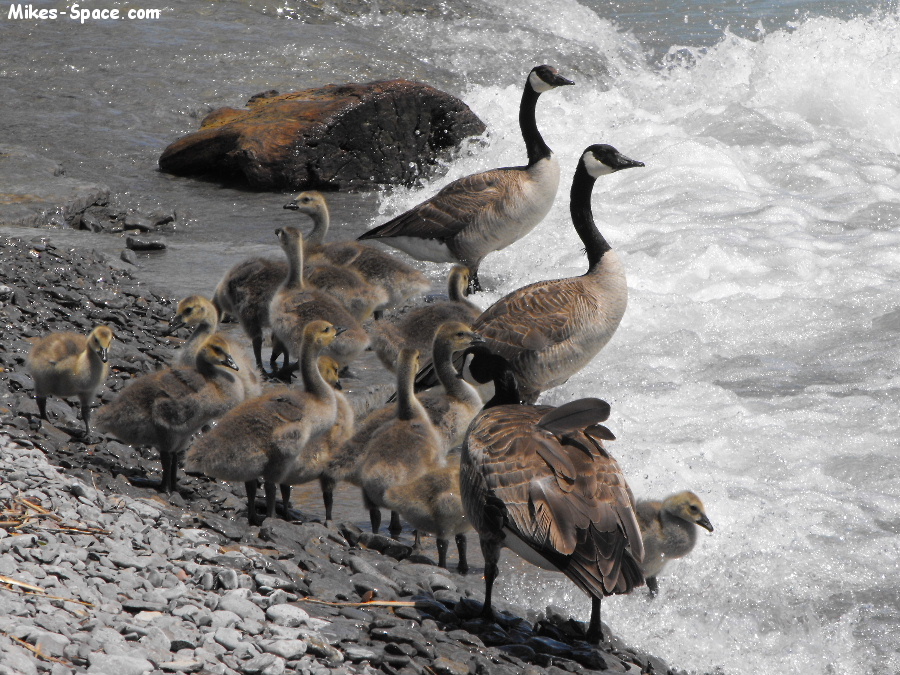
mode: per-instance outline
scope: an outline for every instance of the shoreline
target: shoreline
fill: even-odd
[[[676,672],[658,659],[627,648],[613,636],[596,650],[579,640],[583,625],[569,617],[514,608],[500,601],[500,624],[489,624],[477,617],[484,589],[479,567],[465,577],[432,565],[433,544],[428,537],[424,556],[412,553],[410,544],[365,532],[351,522],[327,528],[302,513],[321,514],[321,504],[295,501],[302,523],[271,519],[256,529],[245,524],[243,488],[181,474],[179,492],[168,497],[131,485],[126,478],[159,471],[155,452],[141,452],[94,432],[87,444],[77,437],[77,407],[53,397],[47,401],[51,422],[37,426],[37,409],[24,363],[32,339],[51,329],[87,332],[94,323],[109,322],[117,335],[110,352],[110,374],[97,402],[110,401],[130,377],[168,362],[174,350],[162,333],[175,308],[174,300],[157,293],[96,251],[54,248],[51,234],[37,229],[32,243],[0,236],[0,253],[6,263],[0,277],[0,435],[4,443],[0,497],[7,512],[23,507],[22,496],[81,528],[97,527],[111,533],[50,534],[44,521],[0,531],[0,574],[43,588],[51,576],[60,588],[50,593],[94,604],[85,617],[85,605],[58,600],[15,599],[8,590],[0,595],[8,610],[0,623],[0,649],[20,663],[23,655],[36,667],[21,672],[140,674],[170,672],[252,673],[278,675],[286,669],[307,673],[447,673]],[[304,596],[327,602],[360,602],[373,591],[376,600],[405,603],[398,606],[337,606],[305,601]],[[298,608],[312,618],[281,626],[272,607]],[[11,638],[35,644],[64,645],[47,661]],[[113,631],[120,638],[97,639]],[[131,657],[132,647],[147,652]]]

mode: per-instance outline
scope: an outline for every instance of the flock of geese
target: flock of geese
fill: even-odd
[[[308,215],[314,226],[306,238],[295,226],[276,229],[283,259],[250,258],[227,272],[210,299],[195,295],[180,301],[169,332],[186,325],[193,332],[170,367],[136,378],[95,414],[95,427],[135,446],[154,446],[162,462],[161,491],[175,491],[180,456],[187,471],[246,485],[249,523],[260,524],[255,495],[261,478],[265,495],[265,518],[275,517],[279,490],[284,517],[289,517],[291,485],[320,481],[327,521],[331,521],[334,485],[345,480],[359,487],[375,533],[381,528],[381,508],[391,510],[390,534],[399,536],[402,517],[416,529],[436,535],[440,565],[445,566],[451,536],[459,547],[459,572],[467,571],[466,530],[477,530],[485,560],[485,617],[492,617],[491,598],[501,547],[508,547],[535,565],[562,572],[593,600],[588,639],[601,640],[600,601],[605,595],[627,593],[645,582],[656,595],[658,575],[669,560],[686,555],[695,545],[698,526],[713,531],[700,498],[688,491],[658,501],[636,501],[618,464],[605,445],[616,437],[605,425],[611,406],[597,398],[585,398],[557,407],[535,404],[542,392],[562,384],[592,360],[616,331],[627,304],[626,276],[619,259],[594,223],[590,199],[596,178],[642,165],[607,145],[590,145],[578,160],[570,195],[571,220],[587,254],[588,268],[581,276],[536,282],[513,291],[483,311],[467,298],[467,290],[479,290],[478,271],[483,258],[525,236],[551,209],[559,182],[559,164],[537,128],[534,111],[540,94],[573,83],[546,65],[533,68],[525,82],[519,117],[529,164],[491,170],[454,181],[428,200],[359,238],[385,243],[421,260],[452,263],[446,301],[418,306],[401,318],[382,318],[384,313],[426,292],[431,285],[420,271],[375,247],[359,241],[326,242],[330,215],[323,195],[304,191],[284,207]],[[46,396],[79,396],[86,434],[90,432],[90,402],[105,379],[113,331],[100,325],[87,336],[57,332],[38,341],[28,359],[40,414],[46,420]],[[340,376],[369,347],[397,378],[396,398],[357,421],[340,387]],[[224,315],[236,318],[252,345],[252,359],[243,345],[217,331]],[[268,333],[272,342],[271,373],[265,372],[261,350]],[[493,382],[493,395],[484,403],[481,385]],[[288,384],[263,384],[272,375]],[[289,384],[298,369],[300,386]]]

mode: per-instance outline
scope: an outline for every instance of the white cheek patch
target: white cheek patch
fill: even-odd
[[[613,169],[605,164],[596,159],[592,152],[585,152],[582,158],[586,169],[592,177],[596,178],[613,173]]]
[[[529,76],[529,84],[534,91],[538,93],[543,93],[554,88],[555,87],[541,79],[536,72],[532,71]]]

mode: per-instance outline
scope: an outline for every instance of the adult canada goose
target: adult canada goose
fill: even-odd
[[[343,369],[366,349],[369,344],[369,338],[365,331],[340,303],[331,296],[307,286],[303,278],[303,239],[299,229],[292,227],[276,229],[276,234],[288,259],[288,274],[283,283],[275,293],[269,307],[269,316],[273,334],[287,351],[296,353],[300,350],[306,324],[316,320],[326,320],[344,330],[329,346],[326,353],[334,358]],[[288,354],[285,355],[285,367],[288,363]]]
[[[161,490],[171,492],[176,489],[178,457],[194,433],[214,419],[220,417],[243,400],[245,396],[245,387],[237,375],[238,366],[227,351],[227,343],[221,336],[213,335],[206,339],[197,354],[194,368],[183,366],[169,368],[139,377],[128,384],[112,402],[100,408],[97,414],[97,427],[124,442],[134,446],[151,445],[159,450],[162,466]]]
[[[384,498],[385,506],[396,512],[418,531],[424,531],[435,535],[439,557],[439,566],[447,568],[447,552],[450,538],[455,536],[459,557],[457,571],[464,575],[468,570],[466,551],[467,543],[465,532],[471,529],[462,504],[460,492],[460,467],[458,460],[446,466],[433,469],[405,484],[393,486],[386,491]]]
[[[395,417],[379,427],[362,449],[358,480],[362,489],[364,504],[369,509],[372,531],[377,533],[380,528],[381,516],[379,507],[385,506],[384,495],[389,487],[406,483],[442,464],[443,452],[441,439],[423,407],[413,392],[413,379],[418,368],[418,351],[410,349],[402,349],[397,377],[398,385],[398,399]],[[398,536],[401,528],[396,512],[393,511],[389,530],[392,536]]]
[[[682,558],[693,550],[697,539],[697,525],[713,533],[713,526],[706,515],[703,503],[697,495],[689,491],[684,491],[668,496],[662,502],[643,500],[637,502],[636,512],[644,543],[645,554],[641,566],[651,596],[658,594],[658,584],[657,577],[670,559]]]
[[[627,302],[627,288],[624,270],[618,257],[594,224],[591,206],[591,194],[596,178],[621,170],[645,165],[625,157],[609,145],[592,145],[585,150],[578,163],[572,185],[570,207],[573,224],[585,247],[588,259],[588,271],[581,276],[536,282],[511,292],[483,312],[472,328],[484,337],[487,350],[503,357],[510,363],[526,403],[535,403],[542,391],[561,385],[588,363],[610,339],[621,321]],[[482,366],[485,357],[475,354],[470,365],[471,374],[477,382],[487,382],[491,375]],[[417,389],[437,384],[436,377],[426,369],[417,379]]]
[[[108,373],[108,351],[114,336],[113,331],[104,324],[94,328],[88,336],[72,332],[55,332],[44,337],[35,344],[28,357],[27,364],[35,385],[35,397],[41,420],[47,420],[46,403],[48,395],[61,397],[78,396],[86,435],[90,434],[90,405],[96,392],[102,385]]]
[[[332,520],[333,506],[333,497],[336,481],[324,472],[326,468],[348,440],[353,436],[355,416],[352,407],[347,399],[340,391],[339,366],[335,360],[326,355],[319,358],[319,371],[324,381],[335,389],[336,416],[334,424],[315,444],[309,451],[304,453],[287,476],[280,484],[285,514],[289,512],[291,486],[308,482],[318,479],[322,490],[326,524]]]
[[[177,307],[176,313],[166,334],[170,334],[184,326],[194,329],[176,356],[176,365],[192,367],[196,362],[196,356],[206,339],[218,331],[218,312],[213,302],[200,295],[192,295],[181,300]],[[245,399],[259,395],[260,391],[259,376],[253,367],[242,345],[238,344],[223,334],[217,333],[227,342],[226,349],[238,366],[238,376],[245,386]]]
[[[314,451],[315,444],[335,423],[337,409],[334,389],[323,379],[317,364],[319,355],[341,332],[327,321],[311,321],[304,330],[301,352],[301,374],[305,390],[282,386],[242,403],[226,414],[212,430],[199,439],[188,451],[185,464],[187,470],[200,472],[218,480],[245,482],[248,500],[248,518],[252,526],[260,523],[255,510],[257,480],[261,477],[264,482],[266,497],[266,517],[273,517],[276,500],[276,485],[283,483],[298,464],[309,460],[307,454]]]
[[[305,254],[313,260],[323,258],[333,264],[348,267],[357,273],[370,284],[384,290],[387,294],[386,300],[375,308],[375,315],[378,319],[385,310],[398,306],[410,298],[427,292],[431,284],[422,272],[374,247],[354,241],[347,241],[324,243],[330,226],[330,215],[326,199],[319,191],[306,191],[300,193],[291,201],[285,205],[284,209],[297,210],[309,216],[313,222],[313,229],[305,240]]]
[[[557,191],[560,173],[556,158],[541,136],[536,124],[535,109],[540,94],[556,87],[575,83],[563,77],[552,66],[542,65],[532,69],[526,80],[520,106],[519,122],[528,158],[527,166],[500,168],[464,177],[447,185],[435,196],[389,221],[361,235],[358,239],[376,239],[401,250],[420,260],[461,263],[470,269],[473,290],[480,290],[478,267],[487,254],[506,247],[528,234],[549,212]]]
[[[485,618],[492,618],[491,595],[501,548],[505,545],[536,566],[562,572],[593,600],[588,639],[601,640],[600,601],[605,595],[627,593],[644,582],[639,565],[644,553],[633,495],[615,459],[605,450],[602,440],[615,438],[601,423],[609,417],[609,405],[598,399],[581,399],[556,408],[548,406],[502,405],[484,410],[470,425],[462,451],[461,468],[462,500],[470,522],[479,534],[485,561]]]
[[[276,292],[283,283],[288,274],[288,262],[283,260],[272,260],[260,257],[254,257],[243,261],[233,267],[225,274],[215,290],[213,301],[220,315],[228,314],[237,319],[245,333],[251,341],[256,365],[260,372],[265,372],[262,363],[261,352],[264,330],[270,326],[269,315],[269,305]],[[270,363],[273,369],[277,358],[283,353],[278,345],[274,344]]]
[[[397,357],[401,348],[405,346],[419,350],[422,355],[430,353],[435,334],[439,326],[452,320],[468,324],[473,323],[481,313],[481,309],[465,298],[469,280],[469,270],[463,266],[453,266],[448,281],[448,300],[430,303],[412,310],[403,316],[401,320],[395,322],[383,321],[375,327],[372,339],[372,347],[382,364],[391,372],[395,372]],[[430,363],[430,359],[421,358],[422,362],[426,365]]]

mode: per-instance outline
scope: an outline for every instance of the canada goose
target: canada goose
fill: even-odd
[[[602,440],[615,438],[601,423],[609,417],[609,405],[598,399],[581,399],[556,408],[550,406],[502,405],[484,410],[470,425],[463,448],[461,462],[462,499],[467,516],[479,536],[485,563],[485,587],[484,618],[492,618],[491,595],[501,548],[505,545],[536,566],[562,572],[593,600],[588,638],[593,641],[601,640],[600,601],[604,595],[627,593],[644,582],[639,565],[644,555],[633,495],[615,459],[605,450]]]
[[[572,185],[570,207],[573,224],[585,247],[588,258],[588,271],[582,276],[533,283],[511,292],[484,311],[473,324],[473,329],[486,338],[485,346],[490,352],[504,357],[513,368],[525,403],[533,404],[543,391],[561,385],[588,363],[610,339],[621,321],[627,302],[627,288],[624,270],[618,257],[595,226],[591,209],[591,193],[597,177],[644,164],[625,157],[609,145],[592,145],[585,150],[578,163]],[[469,370],[476,382],[487,382],[490,376],[482,367],[483,357],[475,353]],[[417,389],[436,385],[436,378],[427,370],[417,378]]]
[[[413,392],[413,379],[418,367],[418,354],[416,350],[404,348],[401,352],[397,378],[398,386],[398,398],[395,417],[380,426],[362,448],[358,479],[363,495],[364,505],[369,509],[372,531],[377,533],[380,528],[381,516],[379,507],[385,505],[384,494],[391,486],[407,483],[430,469],[442,464],[443,451],[441,439],[423,407]],[[393,511],[389,530],[392,536],[398,536],[401,528],[396,512]]]
[[[385,505],[393,511],[397,512],[418,531],[422,530],[435,535],[439,556],[439,566],[447,568],[447,552],[450,536],[455,537],[459,555],[457,571],[464,575],[468,570],[465,532],[471,529],[463,508],[460,493],[460,469],[458,461],[447,466],[435,468],[407,483],[389,488],[384,495]]]
[[[487,254],[506,247],[528,234],[549,213],[558,188],[560,172],[558,162],[538,130],[535,117],[535,108],[540,94],[556,87],[575,83],[563,77],[552,66],[542,65],[532,69],[526,80],[520,106],[519,122],[528,157],[527,166],[495,169],[461,178],[447,185],[435,196],[389,221],[361,235],[359,239],[376,239],[405,252],[417,259],[435,262],[457,262],[469,267],[473,290],[480,290],[478,267]]]
[[[387,294],[386,300],[375,308],[375,317],[379,319],[384,310],[398,306],[411,297],[427,292],[430,287],[428,279],[422,272],[374,247],[354,241],[347,241],[324,243],[330,226],[330,215],[326,199],[319,191],[306,191],[300,193],[291,201],[285,205],[284,209],[297,210],[309,216],[313,222],[313,229],[305,240],[305,253],[311,258],[325,258],[332,264],[348,267],[357,273],[370,284],[384,290]]]
[[[151,445],[159,450],[162,466],[161,490],[172,493],[176,488],[178,457],[194,433],[241,402],[245,396],[244,385],[236,374],[238,367],[227,350],[227,343],[219,334],[208,337],[197,353],[194,367],[178,366],[142,376],[129,383],[112,402],[100,408],[97,414],[97,427],[124,442],[134,446]]]
[[[339,302],[329,295],[306,286],[303,277],[303,236],[297,228],[285,227],[276,229],[276,234],[288,258],[288,275],[271,300],[269,311],[270,321],[273,333],[288,352],[297,352],[302,343],[305,326],[313,320],[326,320],[343,329],[343,333],[331,343],[326,353],[334,358],[343,369],[369,346],[369,338],[364,330]],[[286,352],[285,363],[287,367],[288,357]]]
[[[191,367],[196,363],[196,356],[207,337],[216,333],[218,326],[218,312],[213,302],[200,295],[192,295],[181,300],[177,307],[176,313],[166,334],[171,334],[183,326],[195,329],[177,354],[176,365]],[[237,376],[245,386],[245,398],[251,398],[260,394],[260,383],[258,374],[251,364],[243,346],[234,342],[222,333],[218,333],[227,343],[225,348],[238,366]]]
[[[78,396],[86,435],[90,435],[90,405],[96,392],[102,385],[108,373],[108,351],[114,336],[113,331],[104,324],[94,328],[88,336],[72,332],[55,332],[44,337],[35,344],[28,357],[28,368],[35,385],[35,398],[42,421],[47,419],[46,404],[47,396],[54,395],[59,397]]]
[[[304,462],[317,440],[331,429],[336,419],[335,391],[323,379],[317,364],[319,353],[334,341],[340,331],[327,321],[317,320],[306,325],[303,332],[300,368],[305,390],[281,386],[237,406],[222,418],[216,427],[199,439],[188,451],[185,464],[187,470],[200,472],[218,480],[245,482],[248,500],[248,518],[252,526],[260,523],[254,508],[258,477],[263,479],[266,493],[266,517],[274,516],[276,485],[282,483],[294,469],[295,464]]]
[[[713,533],[713,526],[706,515],[703,504],[697,495],[689,491],[684,491],[668,496],[662,502],[643,500],[637,502],[636,512],[644,543],[645,556],[641,566],[651,596],[658,594],[658,584],[657,577],[670,559],[682,558],[692,551],[697,541],[697,525]]]
[[[353,409],[346,397],[339,391],[335,391],[336,415],[334,424],[308,452],[304,453],[287,476],[280,484],[284,508],[286,515],[290,506],[290,496],[291,486],[318,479],[322,490],[326,523],[331,522],[333,509],[333,497],[336,481],[326,474],[325,470],[335,456],[354,434],[354,414]],[[319,370],[324,381],[337,390],[341,389],[339,375],[340,367],[332,357],[322,356],[319,360]]]
[[[445,389],[426,392],[417,397],[419,403],[424,409],[439,435],[442,456],[462,441],[469,423],[482,407],[480,395],[472,386],[457,376],[452,364],[452,354],[483,342],[481,337],[472,331],[470,327],[460,322],[448,322],[439,328],[433,344],[433,362],[440,365],[437,372]],[[391,402],[369,413],[357,427],[354,434],[341,451],[334,456],[328,472],[335,480],[348,480],[355,483],[354,475],[365,456],[365,447],[380,428],[397,417],[397,403]]]
[[[213,297],[213,303],[219,312],[220,317],[226,313],[236,318],[251,342],[257,368],[264,373],[261,354],[264,330],[270,326],[269,315],[269,306],[273,297],[288,275],[288,263],[283,260],[272,260],[260,257],[255,257],[243,261],[230,269],[218,284]],[[277,359],[283,352],[273,339],[273,350],[270,362],[273,369]]]
[[[448,281],[448,300],[431,303],[408,312],[397,322],[382,321],[376,326],[372,340],[372,346],[383,365],[393,373],[396,368],[396,360],[402,346],[418,349],[422,355],[430,353],[435,333],[440,325],[450,321],[457,321],[469,324],[476,321],[482,310],[465,298],[469,280],[469,270],[463,266],[453,266]],[[430,364],[430,359],[421,358],[424,365]]]

